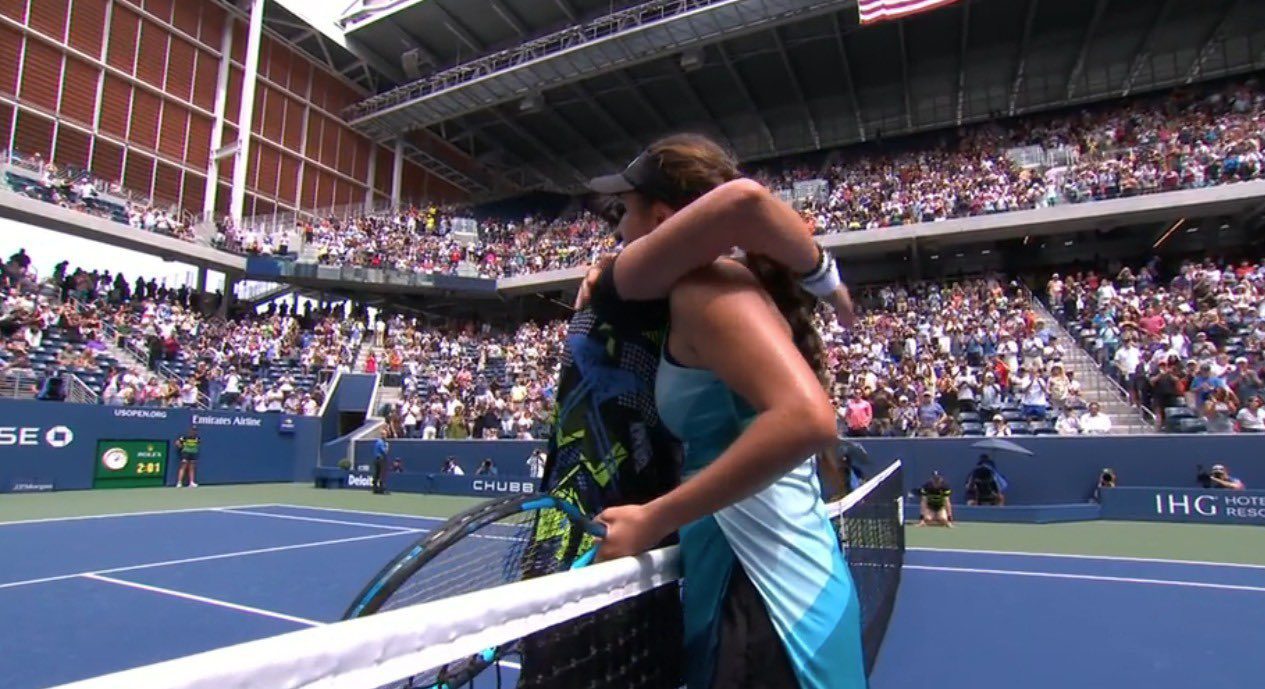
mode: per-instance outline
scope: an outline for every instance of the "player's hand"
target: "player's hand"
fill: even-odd
[[[591,298],[592,292],[601,273],[615,258],[617,254],[610,253],[602,255],[593,264],[586,273],[583,279],[574,304],[574,309],[579,310],[587,306]]]
[[[607,508],[596,517],[596,521],[604,525],[607,530],[606,536],[601,540],[596,560],[605,561],[638,554],[645,552],[661,541],[667,534],[655,521],[650,510],[644,504]]]
[[[848,289],[846,285],[840,284],[826,300],[834,309],[836,321],[843,327],[848,328],[854,323],[856,316],[855,308]]]

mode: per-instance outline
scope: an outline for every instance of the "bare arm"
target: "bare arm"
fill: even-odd
[[[703,366],[715,374],[759,413],[746,429],[714,462],[676,489],[648,504],[649,517],[667,533],[756,493],[836,439],[832,406],[815,373],[795,348],[785,323],[745,268],[726,262],[686,279],[672,294],[673,323],[684,333],[690,333],[689,347]]]
[[[762,254],[800,274],[808,273],[815,267],[819,258],[819,251],[798,213],[760,184],[750,179],[739,179],[720,185],[674,214],[651,233],[632,242],[621,252],[615,264],[615,283],[620,297],[630,300],[652,300],[666,297],[675,283],[692,271],[706,266],[736,246],[750,253]]]
[[[840,466],[841,460],[835,443],[831,443],[822,449],[818,456],[820,468],[819,473],[822,480],[822,492],[824,500],[834,500],[847,491],[848,487],[848,478]]]

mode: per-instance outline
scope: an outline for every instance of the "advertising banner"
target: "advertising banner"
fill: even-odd
[[[538,480],[526,477],[466,476],[455,476],[442,474],[388,473],[386,477],[386,489],[393,492],[434,494],[479,497],[493,497],[535,493],[538,488]],[[367,472],[357,471],[347,474],[342,487],[354,489],[372,489],[372,474]]]
[[[168,458],[168,443],[164,440],[99,440],[97,446],[93,488],[155,487],[164,485]]]
[[[1253,525],[1265,526],[1265,490],[1247,490],[1243,491],[1171,488],[1117,488],[1102,490],[1101,518],[1115,520],[1151,521]]]

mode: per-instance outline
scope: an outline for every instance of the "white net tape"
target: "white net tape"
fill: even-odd
[[[547,580],[527,580],[491,589],[228,647],[69,684],[56,689],[336,689],[378,687],[512,641],[638,595],[679,578],[676,547],[550,576]]]

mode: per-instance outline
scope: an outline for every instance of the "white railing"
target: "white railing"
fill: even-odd
[[[40,382],[37,377],[20,371],[7,371],[0,374],[0,398],[21,399],[34,399],[38,393]]]
[[[73,403],[86,404],[98,404],[101,397],[76,375],[71,373],[66,373],[62,375],[63,385],[63,390],[65,394],[65,401]]]

